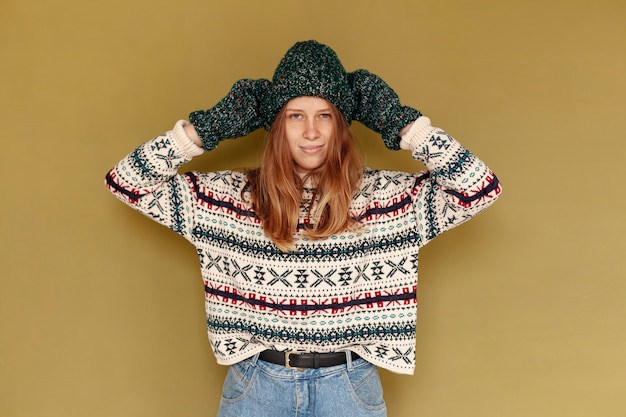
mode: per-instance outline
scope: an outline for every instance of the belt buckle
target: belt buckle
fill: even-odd
[[[293,351],[288,351],[284,352],[285,360],[285,367],[288,369],[293,369],[300,370],[303,368],[293,367],[290,364],[290,356],[293,354],[302,354],[307,352],[303,350],[294,350],[296,351],[291,350]]]

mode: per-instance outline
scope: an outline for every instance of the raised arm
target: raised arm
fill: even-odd
[[[120,200],[184,236],[188,235],[193,224],[195,201],[195,185],[193,174],[177,175],[179,167],[204,151],[213,150],[221,140],[244,136],[261,126],[260,105],[261,95],[268,84],[266,80],[244,80],[237,81],[226,97],[207,110],[196,111],[190,114],[191,123],[182,120],[176,123],[173,129],[141,145],[124,158],[107,173],[105,182],[108,189]]]
[[[402,105],[396,93],[380,77],[365,70],[358,70],[350,74],[351,83],[357,102],[356,119],[375,131],[381,134],[386,146],[393,150],[403,149],[411,150],[414,158],[423,162],[429,171],[415,175],[415,181],[411,188],[418,227],[422,232],[423,243],[471,218],[495,202],[502,190],[501,184],[493,172],[478,158],[443,130],[431,126],[430,119],[422,115],[418,110]]]
[[[138,147],[115,165],[106,175],[105,183],[110,192],[123,202],[158,222],[183,235],[188,235],[193,222],[194,197],[191,185],[186,177],[177,174],[178,168],[204,151],[190,137],[187,132],[194,136],[193,128],[188,122],[180,120],[172,130],[162,134]]]
[[[413,191],[415,201],[416,217],[421,226],[427,241],[475,216],[495,202],[502,192],[502,187],[496,175],[481,160],[444,131],[431,125],[427,117],[422,116],[410,126],[400,143],[402,149],[411,150],[413,157],[423,162],[428,168],[428,174],[418,176]]]

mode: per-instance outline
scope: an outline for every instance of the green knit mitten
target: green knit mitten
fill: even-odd
[[[221,100],[213,107],[205,111],[201,110],[193,112],[189,115],[190,121],[195,128],[202,141],[202,147],[207,151],[215,148],[221,140],[242,137],[263,126],[263,119],[261,115],[261,105],[270,86],[269,80],[263,79],[254,80],[250,79],[241,79],[234,84],[228,95]]]
[[[385,144],[390,150],[399,150],[401,137],[397,136],[402,129],[422,115],[417,109],[401,105],[397,94],[380,77],[363,69],[348,73],[348,80],[355,98],[356,108],[354,119],[362,123],[369,128],[380,133]]]

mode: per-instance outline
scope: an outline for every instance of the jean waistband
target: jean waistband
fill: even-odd
[[[311,368],[316,369],[324,367],[330,367],[345,364],[349,361],[347,355],[349,355],[353,361],[361,357],[357,354],[350,351],[346,351],[326,353],[309,353],[294,351],[281,352],[274,350],[265,350],[259,354],[258,359],[275,364],[284,366],[289,369],[292,368]]]

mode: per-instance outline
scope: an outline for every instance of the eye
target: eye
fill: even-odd
[[[290,113],[289,115],[288,113],[288,118],[294,120],[299,120],[303,118],[303,115],[300,113]]]
[[[330,113],[321,113],[319,116],[320,118],[325,119],[330,119],[332,118],[332,114]]]

